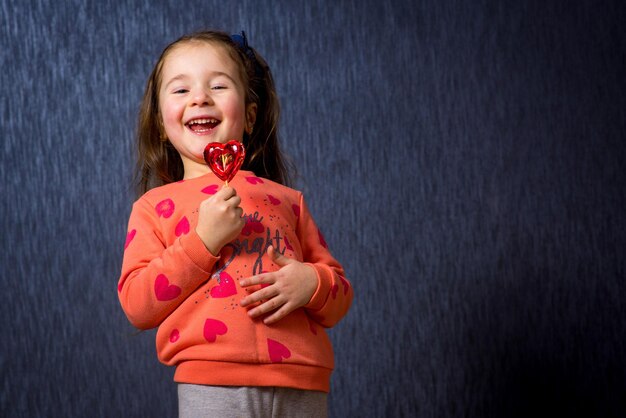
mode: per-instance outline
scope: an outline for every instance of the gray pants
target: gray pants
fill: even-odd
[[[209,386],[189,384],[178,384],[179,418],[209,418],[213,417],[226,418],[321,418],[327,418],[327,394],[323,392],[301,390],[277,387],[241,387]]]

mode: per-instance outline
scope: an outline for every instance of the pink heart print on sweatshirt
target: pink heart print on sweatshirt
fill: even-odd
[[[173,214],[175,209],[175,205],[173,201],[172,200],[168,198],[163,200],[156,205],[155,210],[157,214],[159,217],[168,218]]]
[[[283,237],[283,241],[286,249],[290,251],[294,251],[294,249],[291,245],[289,241],[287,236],[286,235]]]
[[[218,284],[210,289],[210,295],[215,298],[223,298],[231,296],[237,294],[237,290],[234,281],[231,276],[227,272],[221,271],[217,280]]]
[[[268,338],[267,340],[269,356],[272,363],[282,363],[283,359],[287,359],[291,357],[291,353],[289,349],[281,343],[277,341]]]
[[[268,194],[267,196],[269,201],[272,205],[278,205],[282,202],[280,200],[273,196]]]
[[[212,195],[217,193],[218,189],[219,186],[216,184],[212,184],[202,189],[201,192],[203,193]]]
[[[178,238],[182,235],[188,234],[190,230],[190,225],[188,220],[186,216],[184,216],[175,227],[175,234]]]
[[[248,236],[252,234],[253,233],[261,233],[265,231],[265,228],[261,222],[257,220],[250,217],[246,217],[245,223],[244,227],[241,232],[241,235]]]
[[[169,279],[163,274],[159,274],[155,280],[154,289],[157,300],[162,301],[167,301],[172,300],[179,296],[181,292],[181,288],[173,284],[170,284]]]
[[[339,276],[343,289],[343,294],[344,296],[348,294],[350,286],[349,282],[344,278],[341,276]],[[333,299],[336,299],[338,291],[339,291],[339,285],[335,283],[331,289],[331,294]]]
[[[346,295],[347,295],[348,292],[350,287],[350,285],[349,283],[344,277],[340,276],[339,277],[343,286],[343,294]]]
[[[246,181],[251,184],[255,185],[258,184],[262,184],[264,183],[262,179],[258,177],[252,176],[247,176],[249,177],[245,177]]]
[[[128,233],[125,241],[124,250],[126,250],[131,242],[134,238],[136,234],[136,229],[133,229],[129,232]]]
[[[219,335],[225,335],[228,330],[226,324],[221,321],[211,318],[207,318],[204,325],[203,333],[204,337],[207,341],[212,343],[216,341]]]

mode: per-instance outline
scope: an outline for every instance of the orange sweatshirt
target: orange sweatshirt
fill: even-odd
[[[217,191],[223,183],[211,173],[196,178],[166,185],[150,190],[134,203],[129,221],[121,275],[118,286],[120,302],[130,322],[139,329],[158,328],[156,339],[158,357],[163,364],[176,366],[175,381],[196,384],[236,386],[279,386],[310,390],[329,391],[330,377],[334,364],[332,347],[324,328],[332,327],[346,314],[353,297],[352,287],[344,277],[343,268],[331,255],[322,235],[311,216],[300,192],[255,175],[248,171],[240,171],[230,183],[240,197],[246,223],[239,237],[224,247],[217,258],[212,255],[195,232],[199,204]],[[264,272],[278,270],[265,253],[270,244],[286,256],[313,265],[318,277],[318,287],[308,304],[272,325],[265,325],[261,319],[251,319],[238,302],[249,293],[237,283],[240,279]]]

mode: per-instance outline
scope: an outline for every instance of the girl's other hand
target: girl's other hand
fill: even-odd
[[[296,309],[305,305],[310,301],[318,286],[317,274],[312,267],[278,253],[271,245],[268,249],[268,254],[274,263],[281,268],[276,272],[264,273],[241,280],[239,284],[243,287],[258,285],[267,285],[239,301],[240,305],[244,307],[260,302],[260,304],[252,309],[248,313],[250,317],[255,318],[273,311],[273,314],[264,319],[264,324],[272,324],[283,318]]]
[[[235,189],[231,187],[224,187],[215,194],[201,203],[199,207],[198,223],[196,227],[196,232],[199,236],[207,248],[213,255],[217,256],[224,245],[236,238],[242,230],[246,221],[242,218],[244,210],[240,207],[241,199],[237,194]]]

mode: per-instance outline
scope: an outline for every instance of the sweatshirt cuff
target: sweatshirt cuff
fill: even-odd
[[[208,250],[195,230],[192,230],[188,233],[180,238],[180,243],[184,251],[189,257],[198,267],[207,272],[210,272],[214,265],[220,258],[215,256]]]
[[[319,311],[325,304],[331,291],[333,275],[330,268],[318,264],[304,263],[307,265],[311,266],[316,272],[318,280],[318,286],[310,301],[304,307],[312,311]]]

